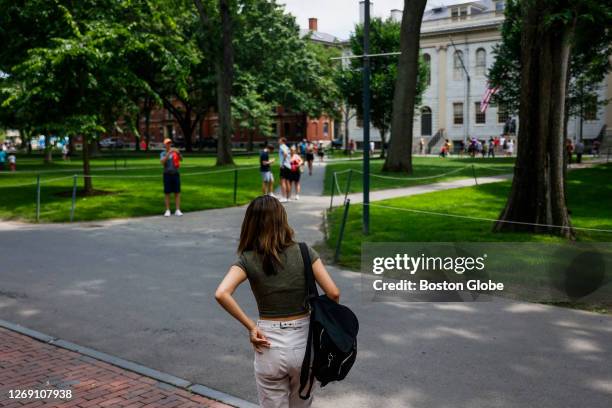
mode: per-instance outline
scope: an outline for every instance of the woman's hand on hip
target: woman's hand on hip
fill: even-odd
[[[270,343],[257,325],[250,330],[250,340],[256,352],[261,353],[263,352],[263,348],[270,348]]]

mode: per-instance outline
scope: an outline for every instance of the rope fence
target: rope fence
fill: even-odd
[[[31,187],[35,186],[35,194],[33,198],[35,201],[35,216],[36,222],[40,221],[41,216],[46,216],[57,213],[64,212],[69,213],[70,222],[74,221],[77,199],[77,190],[78,180],[93,179],[111,179],[132,180],[155,179],[159,180],[163,177],[160,171],[158,174],[138,175],[108,175],[92,174],[88,175],[80,174],[74,174],[67,176],[43,179],[40,174],[36,174],[36,181],[16,184],[0,185],[0,189]],[[71,198],[69,208],[62,208],[50,210],[44,210],[41,203],[43,186],[69,179],[72,181],[70,186],[52,186],[56,188],[60,187],[68,189],[71,186]],[[215,175],[224,174],[233,174],[233,179],[229,183],[233,185],[232,199],[234,206],[237,202],[238,182],[238,172],[251,171],[259,168],[259,166],[250,166],[248,167],[231,168],[198,172],[180,172],[181,178],[186,177]],[[154,168],[159,171],[159,165]]]

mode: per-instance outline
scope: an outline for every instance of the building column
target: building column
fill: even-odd
[[[437,129],[432,129],[433,136],[440,129],[448,129],[447,122],[448,119],[447,114],[447,107],[448,103],[446,94],[447,82],[447,45],[440,45],[436,47],[437,53],[437,69],[438,67],[437,78],[438,104],[436,113],[438,118],[437,123]]]

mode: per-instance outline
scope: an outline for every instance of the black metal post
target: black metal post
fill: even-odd
[[[40,214],[40,198],[41,192],[40,179],[40,175],[37,175],[36,194],[36,222],[39,222]]]
[[[351,169],[349,169],[349,173],[347,181],[345,194],[344,201],[345,202],[347,201],[347,197],[349,193],[352,179],[353,170]]]
[[[342,242],[348,215],[350,203],[350,199],[347,199],[344,204],[344,209],[342,222],[340,228],[339,234],[337,242],[336,247],[334,258],[334,263],[337,263],[339,259],[341,247]]]
[[[76,173],[73,177],[73,184],[72,197],[72,201],[70,217],[70,222],[73,222],[75,210],[76,201],[77,181],[77,177]]]
[[[333,207],[334,191],[335,193],[336,183],[337,182],[336,177],[337,177],[335,171],[332,176],[332,186],[330,202],[330,208],[328,209],[332,210]]]
[[[238,172],[237,168],[234,172],[234,182],[233,201],[235,205],[237,202],[237,195],[238,177]]]
[[[369,162],[370,140],[370,64],[369,55],[370,49],[369,45],[370,25],[370,0],[364,0],[364,17],[363,40],[363,49],[364,53],[363,64],[363,233],[368,236],[369,232],[369,175],[370,169]]]

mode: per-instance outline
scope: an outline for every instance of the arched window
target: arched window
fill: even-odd
[[[421,135],[424,136],[431,136],[432,134],[432,112],[430,108],[426,106],[421,109]]]
[[[423,53],[423,59],[426,69],[426,80],[425,82],[428,87],[431,83],[431,57],[429,54],[425,53],[424,55]]]
[[[459,80],[463,79],[463,66],[462,68],[463,53],[460,51],[455,51],[454,55],[453,56],[453,79],[455,80]]]
[[[476,75],[484,76],[486,72],[486,52],[483,48],[479,48],[476,52],[476,68],[475,66]]]

